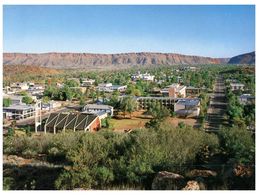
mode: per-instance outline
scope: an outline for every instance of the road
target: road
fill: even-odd
[[[213,92],[210,96],[210,102],[207,113],[207,118],[205,126],[205,130],[211,132],[218,131],[223,123],[225,122],[224,115],[226,111],[227,104],[225,94],[225,87],[224,80],[222,76],[218,76],[215,81],[214,87],[213,88]]]

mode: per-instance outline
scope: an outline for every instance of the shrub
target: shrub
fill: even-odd
[[[32,149],[26,148],[28,149],[26,149],[22,152],[22,156],[24,156],[26,158],[32,158],[36,156],[37,155],[37,151],[36,151]]]

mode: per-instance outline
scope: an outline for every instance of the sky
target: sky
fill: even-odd
[[[179,53],[183,54],[216,57],[230,57],[255,50],[255,6],[251,5],[209,5],[205,6],[179,5],[127,5],[123,6],[109,5],[98,6],[90,5],[11,5],[4,5],[3,10],[3,52],[10,52],[33,53],[58,52],[110,53],[145,52]]]

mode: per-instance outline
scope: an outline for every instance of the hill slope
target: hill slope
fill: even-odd
[[[11,82],[22,81],[31,80],[37,78],[41,79],[42,78],[47,76],[54,75],[62,73],[62,72],[63,71],[54,69],[41,67],[34,66],[30,66],[24,65],[25,66],[13,65],[4,65],[3,68],[3,80],[7,82]]]
[[[229,61],[228,64],[255,64],[255,52],[251,52],[251,53],[242,54],[237,56],[232,57]]]
[[[111,67],[125,67],[137,65],[168,65],[185,64],[189,65],[202,64],[218,64],[227,63],[228,59],[224,58],[213,58],[197,56],[191,56],[178,54],[168,53],[133,53],[111,54],[100,54],[78,53],[48,53],[38,54],[10,53],[4,53],[3,58],[3,65],[33,65],[52,68],[68,69],[75,68],[82,68],[93,69]]]

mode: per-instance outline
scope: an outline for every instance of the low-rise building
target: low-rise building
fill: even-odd
[[[153,75],[148,74],[150,73],[140,74],[140,72],[138,72],[138,73],[131,76],[131,79],[134,80],[139,80],[150,81],[154,81],[155,76]]]
[[[88,104],[84,106],[83,111],[83,112],[92,113],[106,112],[107,113],[111,116],[113,116],[113,107],[108,105],[91,104],[90,104]]]
[[[239,100],[240,104],[246,105],[247,104],[254,104],[255,102],[255,97],[250,94],[241,94],[243,95],[239,96]]]
[[[84,79],[83,81],[82,79],[82,83],[81,86],[84,87],[92,86],[95,82],[95,80],[93,79]]]
[[[5,95],[4,94],[3,99],[8,99],[8,97],[11,101],[11,105],[15,105],[22,104],[22,100],[24,96],[10,95]]]
[[[29,89],[29,87],[28,83],[24,82],[23,83],[19,82],[15,83],[12,83],[10,87],[11,87],[11,89],[16,91],[27,90]]]
[[[186,96],[186,86],[178,84],[179,83],[175,83],[161,90],[162,95],[166,97],[170,97],[177,98],[177,97],[181,98],[185,98]]]
[[[241,83],[230,83],[231,90],[233,91],[237,91],[238,90],[243,91],[244,89],[244,87],[245,85]]]
[[[18,120],[23,119],[34,116],[35,114],[35,107],[31,105],[11,105],[11,106],[3,108],[3,113],[4,119],[13,120]]]
[[[100,83],[102,84],[98,84],[97,89],[98,91],[111,92],[112,92],[111,86],[112,87],[113,86],[112,83]]]
[[[111,90],[114,91],[125,92],[127,88],[127,85],[112,85]]]
[[[51,101],[47,103],[42,103],[41,105],[41,109],[44,110],[48,110],[49,111],[54,109],[59,108],[61,107],[61,103],[56,101],[52,101],[54,100]]]
[[[116,91],[123,92],[127,89],[127,86],[125,85],[114,85],[111,83],[101,83],[103,84],[99,84],[97,87],[98,92],[99,91],[110,92]]]
[[[198,99],[180,99],[182,100],[178,100],[174,107],[174,111],[177,115],[182,116],[199,116],[200,110],[200,100]]]
[[[180,110],[190,110],[186,112],[186,114],[191,111],[192,109],[196,117],[200,110],[199,108],[200,104],[200,99],[198,98],[182,98],[164,97],[137,97],[136,99],[138,103],[138,108],[141,109],[149,109],[150,105],[153,103],[159,103],[164,106],[168,109],[173,111],[184,112],[182,111],[178,111]]]
[[[45,133],[49,132],[54,133],[63,132],[67,130],[78,131],[85,131],[83,132],[90,131],[96,131],[100,129],[101,127],[101,123],[100,119],[96,114],[84,113],[51,113],[48,118],[44,126],[44,131]]]

